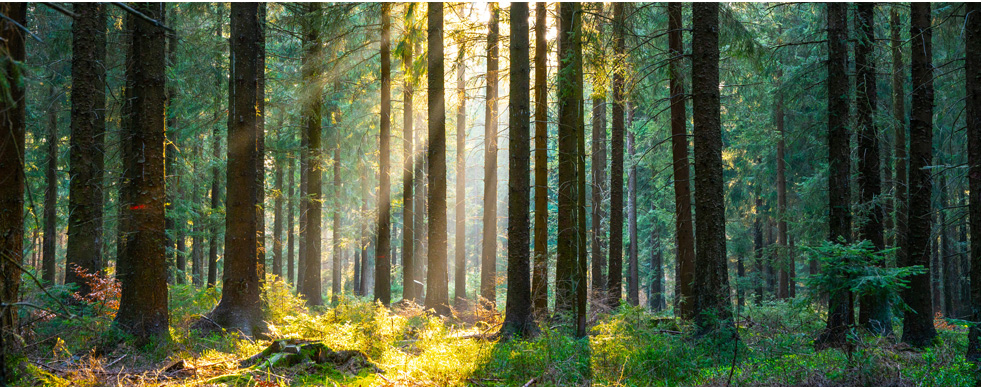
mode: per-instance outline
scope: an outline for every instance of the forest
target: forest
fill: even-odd
[[[108,3],[0,2],[0,386],[892,386],[981,386],[981,5],[977,3],[779,3],[469,2],[389,3]]]

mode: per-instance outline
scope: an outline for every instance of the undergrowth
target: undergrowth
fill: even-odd
[[[318,340],[334,350],[361,350],[382,372],[343,373],[327,366],[304,365],[260,371],[238,368],[238,362],[263,350],[270,341],[257,341],[234,334],[201,336],[189,330],[190,325],[216,305],[221,295],[215,290],[183,285],[171,285],[171,341],[136,348],[130,338],[112,328],[113,311],[103,299],[99,305],[71,303],[73,289],[58,286],[49,291],[76,311],[70,319],[41,310],[32,312],[30,335],[25,336],[26,356],[19,367],[20,385],[85,386],[117,385],[172,386],[292,386],[311,385],[382,386],[465,385],[488,386],[572,386],[577,385],[636,386],[974,386],[977,368],[965,360],[966,329],[954,320],[938,320],[939,336],[935,346],[921,350],[910,349],[892,337],[882,338],[855,331],[853,351],[814,350],[813,339],[823,326],[823,314],[804,301],[767,302],[742,308],[738,322],[740,341],[736,343],[691,338],[691,327],[665,315],[654,315],[640,308],[624,307],[596,316],[586,339],[576,339],[563,327],[542,326],[541,335],[528,340],[496,341],[487,329],[498,326],[501,316],[491,314],[476,322],[462,310],[453,318],[433,317],[413,303],[386,308],[365,298],[340,297],[338,305],[310,312],[289,286],[270,279],[263,301],[272,338]],[[187,372],[177,375],[166,371],[178,361]],[[61,307],[38,297],[34,300],[55,312]]]

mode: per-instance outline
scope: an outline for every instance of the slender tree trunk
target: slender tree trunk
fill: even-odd
[[[24,62],[26,54],[24,32],[14,24],[27,25],[27,3],[1,3],[0,12],[8,18],[0,21],[0,46],[9,60],[3,61],[5,82],[9,86],[9,98],[0,98],[0,183],[0,256],[6,257],[0,261],[0,303],[9,304],[18,302],[23,255],[24,215],[24,194],[25,190],[24,167],[26,116],[25,83],[17,69],[18,63]],[[8,368],[7,355],[21,348],[17,340],[19,332],[16,309],[11,307],[0,308],[0,384],[6,384],[14,370]]]
[[[498,65],[499,57],[498,46],[499,24],[499,8],[496,2],[489,3],[491,17],[488,26],[487,44],[486,95],[485,124],[484,192],[481,266],[480,289],[481,302],[488,303],[485,307],[492,308],[496,301],[496,288],[497,226],[497,131]]]
[[[755,302],[758,306],[764,298],[765,273],[764,272],[764,258],[765,260],[764,249],[763,226],[765,208],[761,193],[762,188],[758,185],[754,189],[755,200],[753,228],[753,241],[754,267],[756,275],[755,281]]]
[[[164,179],[165,36],[163,30],[143,20],[132,20],[132,67],[127,72],[127,86],[133,88],[133,98],[127,100],[126,113],[130,116],[123,135],[129,137],[123,150],[124,182],[119,195],[123,218],[121,231],[126,235],[118,258],[117,275],[121,283],[121,299],[114,323],[125,331],[144,340],[154,337],[169,338],[165,252]],[[163,3],[138,3],[135,9],[155,20],[163,17]]]
[[[903,67],[901,46],[903,42],[900,34],[900,18],[897,10],[894,6],[890,13],[891,48],[893,72],[892,76],[893,116],[895,145],[895,176],[894,180],[896,189],[894,215],[896,220],[894,233],[896,237],[895,246],[899,247],[896,252],[897,267],[907,265],[906,235],[908,227],[907,218],[908,190],[908,169],[905,100]]]
[[[103,234],[103,191],[106,119],[105,114],[105,69],[104,65],[106,54],[106,7],[99,3],[80,3],[74,5],[74,11],[79,17],[73,20],[72,32],[73,40],[70,160],[69,175],[68,237],[66,251],[66,264],[65,283],[78,284],[80,295],[87,295],[91,290],[86,282],[77,276],[72,268],[76,266],[91,273],[102,269],[105,264],[102,256]]]
[[[969,192],[968,205],[969,209],[970,247],[968,261],[970,265],[970,294],[971,316],[974,321],[981,321],[981,59],[974,55],[967,55],[965,64],[967,97],[966,103],[967,117],[968,158],[969,170],[968,176]],[[965,41],[966,52],[981,52],[981,6],[977,3],[966,4]],[[976,362],[981,356],[981,325],[974,323],[970,329],[967,355],[968,359]]]
[[[379,140],[380,168],[379,174],[378,213],[377,231],[378,239],[375,262],[375,282],[374,297],[384,305],[389,305],[391,300],[391,258],[388,254],[391,249],[391,199],[390,176],[391,154],[390,146],[391,130],[391,78],[390,33],[391,26],[390,15],[390,4],[382,4],[381,17],[382,26],[380,47],[381,65],[381,88],[380,92],[381,104]],[[363,294],[364,288],[359,289]]]
[[[851,222],[849,180],[850,176],[850,151],[848,121],[848,77],[846,72],[847,66],[847,5],[842,3],[827,3],[827,11],[829,60],[828,65],[828,133],[829,155],[829,240],[833,243],[848,243],[851,239]],[[845,345],[847,333],[854,321],[851,291],[839,290],[828,295],[829,311],[826,329],[816,341],[819,346],[840,346]]]
[[[256,204],[254,214],[257,224],[257,265],[260,290],[265,287],[266,259],[265,196],[265,74],[265,23],[267,7],[265,2],[261,2],[258,7],[259,33],[259,39],[257,61],[258,66],[257,77],[257,98],[256,102],[257,120],[257,138],[256,145],[258,156],[256,160],[257,180],[255,188]]]
[[[666,308],[664,289],[664,271],[663,252],[660,240],[658,227],[651,227],[650,244],[650,257],[651,277],[648,295],[648,306],[651,311],[660,312]],[[653,199],[651,202],[651,209],[652,213],[656,211]]]
[[[785,151],[786,145],[785,140],[784,119],[783,98],[782,94],[777,94],[775,117],[778,140],[777,145],[777,155],[776,182],[778,211],[777,218],[777,225],[778,229],[777,238],[778,250],[777,254],[779,267],[779,279],[778,298],[783,299],[790,297],[790,288],[792,280],[790,276],[795,262],[787,250],[787,189],[786,172]],[[782,70],[778,70],[777,80],[782,79]]]
[[[630,168],[628,172],[628,204],[627,208],[628,216],[628,235],[630,244],[628,250],[628,291],[627,298],[630,305],[635,306],[639,305],[639,291],[638,246],[637,213],[637,171],[636,165],[633,159],[635,155],[635,141],[633,133],[628,131],[627,136],[627,143],[628,153],[631,159]]]
[[[911,10],[912,57],[911,62],[913,87],[910,122],[910,160],[908,185],[909,191],[907,222],[908,228],[905,247],[909,256],[905,265],[922,265],[929,270],[931,266],[930,257],[930,243],[932,223],[931,208],[932,183],[930,175],[931,171],[925,168],[932,164],[933,113],[934,97],[932,59],[931,7],[929,3],[913,3]],[[936,334],[933,322],[929,272],[910,277],[909,287],[902,292],[903,298],[910,308],[904,314],[903,341],[917,347],[929,345]]]
[[[465,307],[467,298],[466,289],[466,207],[465,202],[466,192],[466,93],[465,74],[466,70],[465,61],[465,44],[463,38],[457,41],[459,49],[457,60],[457,98],[459,102],[456,120],[456,173],[455,216],[455,241],[454,245],[455,255],[455,270],[454,281],[455,305],[459,310]]]
[[[314,80],[318,75],[319,61],[321,57],[321,39],[319,25],[322,14],[321,4],[309,2],[307,28],[304,34],[308,44],[303,69],[305,84],[313,90],[306,94],[310,96],[305,105],[306,130],[308,146],[305,150],[307,156],[306,207],[304,238],[304,265],[302,271],[303,279],[301,294],[305,296],[308,305],[313,306],[322,305],[321,274],[321,226],[322,172],[324,170],[321,145],[321,127],[322,117],[321,108],[322,90],[319,83]]]
[[[426,274],[425,269],[428,260],[427,243],[428,230],[426,224],[428,198],[427,189],[427,157],[429,145],[427,139],[428,134],[426,130],[420,130],[415,133],[418,146],[416,154],[414,188],[415,197],[414,202],[415,207],[413,223],[414,233],[414,256],[412,270],[412,276],[414,280],[412,285],[413,299],[421,303],[424,302],[424,295]],[[414,117],[419,121],[425,121],[425,117]],[[417,52],[423,53],[421,45],[417,47]],[[423,129],[423,124],[419,122],[417,126]]]
[[[274,201],[274,221],[273,244],[273,261],[272,274],[278,277],[282,278],[283,274],[283,245],[282,241],[283,221],[283,173],[284,166],[280,163],[275,163],[276,168],[275,175],[275,187],[276,195]],[[281,126],[278,130],[282,130]]]
[[[529,31],[528,19],[529,15],[528,3],[512,3],[510,13],[511,26],[510,47],[509,108],[509,156],[508,213],[508,281],[505,317],[502,333],[506,335],[526,336],[536,329],[532,312],[530,266],[530,188],[531,184],[530,167],[530,95],[529,90],[530,78]]]
[[[943,172],[938,172],[940,197],[939,201],[940,209],[938,212],[939,219],[938,226],[940,227],[939,234],[940,241],[939,246],[940,253],[939,255],[942,268],[942,277],[934,279],[940,281],[943,289],[943,310],[943,316],[948,317],[953,317],[953,311],[956,301],[955,297],[957,281],[956,281],[954,260],[956,259],[953,253],[953,249],[951,245],[952,230],[950,225],[948,224],[947,209],[950,205],[946,174]],[[942,159],[940,164],[945,164]]]
[[[212,288],[216,286],[218,271],[218,245],[221,241],[220,234],[220,222],[215,219],[211,219],[212,225],[210,231],[208,276],[207,287]],[[221,110],[221,97],[216,93],[214,104],[214,118],[215,124],[212,130],[212,160],[220,160],[221,152],[221,143],[219,119],[219,114]],[[221,205],[221,192],[220,169],[216,163],[211,168],[212,177],[211,182],[210,202],[212,213],[218,213]],[[215,32],[219,41],[222,37],[222,26],[224,22],[222,15],[223,5],[216,7],[217,18]],[[218,74],[215,78],[215,89],[220,90],[222,76]],[[222,59],[220,53],[215,58],[216,65]]]
[[[336,305],[338,301],[338,297],[342,290],[341,281],[342,283],[341,244],[341,194],[342,190],[340,173],[341,175],[340,142],[341,137],[338,126],[332,125],[335,141],[333,155],[333,203],[332,230],[331,284],[331,304]],[[363,163],[359,163],[358,168],[361,186],[365,185],[367,179]],[[338,109],[336,105],[332,108],[334,117],[330,122],[339,122],[340,118]],[[339,85],[335,85],[335,93],[339,91]],[[357,246],[361,246],[364,240],[359,240]]]
[[[622,296],[623,256],[623,240],[624,206],[623,199],[624,177],[624,111],[623,76],[618,63],[614,72],[613,85],[611,154],[610,215],[609,268],[607,288],[608,292],[608,305],[614,308],[619,306]],[[622,19],[622,4],[614,4],[614,21],[615,25],[614,40],[615,51],[618,55],[624,51]]]
[[[535,148],[534,160],[535,170],[534,209],[534,258],[532,280],[532,296],[535,315],[541,317],[547,315],[548,281],[547,275],[548,263],[548,155],[548,90],[547,68],[548,46],[546,38],[547,22],[547,16],[546,3],[539,1],[536,5],[535,40]]]
[[[591,245],[590,249],[591,259],[591,295],[596,294],[601,302],[605,301],[607,277],[604,275],[607,257],[604,253],[603,201],[607,190],[607,179],[606,172],[607,156],[606,151],[607,129],[606,91],[599,68],[594,78],[593,83],[592,110],[592,154],[591,161],[592,183],[590,188],[591,194]],[[594,23],[602,35],[602,27],[603,3],[594,3],[597,8]],[[592,48],[601,59],[606,55],[603,45],[597,42]]]
[[[695,243],[693,231],[688,146],[689,141],[686,126],[687,118],[684,85],[681,75],[681,61],[683,57],[682,22],[682,3],[668,3],[668,35],[670,56],[669,69],[670,78],[669,83],[671,106],[670,104],[674,182],[676,250],[677,248],[675,307],[677,315],[686,319],[694,318],[693,303],[694,297],[692,285],[694,281]]]
[[[291,284],[295,284],[295,255],[294,251],[295,245],[295,234],[294,221],[295,217],[294,206],[294,196],[295,174],[294,162],[292,158],[288,156],[287,161],[289,178],[287,192],[287,202],[285,214],[287,224],[286,228],[287,236],[286,254],[287,258],[286,263],[286,273],[287,283]]]
[[[715,3],[694,3],[693,7],[692,58],[692,76],[694,136],[696,259],[694,291],[694,310],[695,322],[700,332],[706,333],[721,330],[736,335],[731,319],[731,307],[727,269],[725,229],[725,218],[719,85],[719,5]]]
[[[427,281],[425,304],[426,308],[435,310],[438,315],[445,316],[449,314],[447,245],[447,199],[446,133],[444,87],[443,16],[443,3],[429,3],[427,8],[428,26],[427,42],[428,72],[428,108],[429,126],[427,162],[429,167],[428,180],[429,193],[428,202],[428,229],[429,245]]]
[[[582,119],[580,107],[582,98],[582,87],[577,82],[581,73],[581,3],[559,3],[559,70],[557,83],[559,119],[558,130],[558,223],[557,254],[555,281],[555,314],[572,314],[576,305],[576,290],[578,286],[585,286],[585,279],[578,276],[577,264],[578,258],[578,231],[576,225],[577,201],[577,135],[580,129]]]
[[[406,80],[403,86],[403,149],[404,153],[403,172],[403,229],[403,300],[418,301],[415,293],[414,262],[415,227],[414,220],[414,174],[416,159],[414,151],[413,114],[412,60],[413,56],[413,45],[410,41],[403,48],[402,62]]]
[[[57,220],[57,213],[58,179],[57,175],[58,159],[58,141],[57,112],[59,108],[58,98],[52,82],[49,81],[48,89],[49,99],[49,104],[46,115],[47,125],[47,130],[45,138],[46,146],[45,188],[43,217],[44,221],[42,252],[42,280],[46,286],[57,285],[57,239],[58,235]]]

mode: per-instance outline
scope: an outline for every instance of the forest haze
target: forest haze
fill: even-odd
[[[513,386],[981,386],[981,12],[979,3],[117,3],[0,3],[0,386],[286,386],[317,385],[398,386],[441,385]]]

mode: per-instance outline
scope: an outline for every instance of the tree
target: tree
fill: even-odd
[[[909,167],[907,217],[908,228],[904,247],[907,251],[907,260],[901,266],[921,265],[930,270],[930,244],[932,221],[931,198],[932,191],[931,170],[926,168],[932,165],[933,111],[934,95],[932,61],[932,50],[931,5],[927,3],[912,3],[911,8],[911,29],[912,43],[911,70],[913,86],[911,101]],[[910,308],[904,312],[903,342],[919,347],[928,346],[936,335],[933,319],[929,272],[910,276],[909,287],[903,291],[903,299]]]
[[[23,76],[19,69],[26,56],[24,32],[15,24],[25,25],[27,21],[27,3],[2,3],[0,7],[0,13],[6,16],[0,23],[0,54],[4,55],[3,66],[4,86],[1,90],[6,98],[0,98],[0,302],[5,305],[0,311],[0,359],[0,384],[7,383],[8,375],[13,372],[5,358],[6,354],[20,347],[17,343],[18,322],[16,308],[6,306],[18,301],[23,259],[25,174],[24,169],[26,114],[26,103]]]
[[[229,82],[230,100],[228,126],[228,170],[226,176],[228,187],[239,187],[227,191],[227,215],[225,221],[225,243],[226,249],[221,302],[210,313],[208,319],[203,319],[195,325],[205,332],[223,328],[229,331],[238,331],[247,336],[256,335],[266,330],[261,316],[258,262],[256,256],[259,252],[256,211],[258,197],[254,185],[259,182],[255,175],[259,172],[256,158],[261,158],[257,144],[259,127],[255,108],[259,94],[257,88],[260,69],[258,60],[259,46],[263,43],[259,25],[263,23],[257,3],[233,3],[231,9],[231,34],[230,45],[232,58],[238,58],[231,63]]]
[[[379,176],[379,209],[377,231],[378,241],[375,260],[375,282],[374,297],[384,305],[388,305],[391,300],[391,262],[388,254],[391,249],[390,182],[390,167],[391,161],[390,148],[391,126],[391,79],[390,34],[391,25],[390,16],[390,4],[384,3],[381,10],[381,19],[382,23],[380,48],[381,64],[381,102],[379,144],[379,153],[381,157]]]
[[[90,272],[96,272],[102,268],[104,151],[105,145],[105,86],[106,26],[106,11],[102,3],[79,3],[74,5],[74,12],[79,16],[73,20],[72,94],[69,196],[68,225],[65,284],[78,284],[80,294],[85,295],[91,291],[86,281],[82,281],[71,268],[76,266]]]
[[[668,35],[670,60],[669,65],[669,76],[672,156],[673,160],[675,208],[675,227],[677,251],[676,277],[677,279],[675,307],[679,316],[683,318],[694,318],[692,284],[694,280],[695,245],[692,219],[688,148],[688,137],[686,127],[686,109],[684,85],[681,76],[680,62],[683,58],[682,23],[682,3],[668,3]]]
[[[719,3],[694,3],[693,8],[692,56],[693,126],[694,144],[696,259],[694,290],[694,319],[699,331],[705,333],[722,330],[727,332],[733,329],[731,318],[731,308],[727,270],[725,224],[725,208],[723,178],[719,82],[719,48],[718,43]]]
[[[342,290],[341,283],[342,279],[341,272],[341,215],[342,190],[341,171],[341,161],[340,150],[342,137],[339,130],[340,114],[336,101],[330,104],[328,122],[332,123],[330,126],[333,131],[334,142],[333,147],[333,201],[332,231],[331,288],[331,305],[337,305],[338,297]],[[365,185],[366,176],[363,169],[359,168],[360,181],[361,185]],[[335,93],[340,90],[340,82],[335,79],[334,88]],[[358,239],[357,248],[361,247],[363,240]]]
[[[208,273],[207,287],[214,288],[217,282],[217,274],[218,246],[220,242],[219,233],[219,222],[213,221],[210,231],[211,235],[209,246]],[[220,168],[215,162],[211,168],[210,206],[212,213],[217,213],[221,205],[221,193]],[[220,125],[214,124],[212,130],[212,157],[215,161],[220,159],[221,149]],[[224,5],[216,7],[217,22],[215,24],[215,37],[221,40],[223,20],[222,12]],[[214,117],[215,123],[219,122],[219,114],[221,102],[221,97],[216,93],[214,104]],[[220,72],[215,71],[215,89],[220,90],[222,78]],[[221,60],[220,52],[213,61],[217,65]],[[290,187],[291,193],[293,188],[293,182],[291,173]],[[289,238],[293,238],[293,233],[289,232]]]
[[[321,4],[310,2],[307,6],[307,20],[304,25],[305,53],[302,68],[305,87],[311,88],[304,94],[308,99],[304,101],[304,116],[306,128],[307,146],[305,150],[307,161],[307,177],[305,194],[306,208],[304,231],[305,256],[301,273],[303,277],[300,293],[305,296],[308,305],[313,306],[322,305],[321,280],[321,225],[322,175],[324,161],[321,150],[321,116],[322,84],[316,81],[319,71],[319,63],[321,56],[321,40],[319,22],[322,15]]]
[[[57,240],[57,203],[58,181],[57,175],[58,155],[58,128],[57,123],[58,97],[52,83],[49,82],[48,91],[50,104],[47,112],[46,151],[45,183],[44,208],[43,212],[44,224],[42,252],[42,279],[47,286],[58,284],[56,278],[57,270],[56,260]]]
[[[427,162],[429,166],[428,181],[429,189],[428,206],[428,236],[430,241],[428,259],[427,286],[425,304],[426,308],[435,310],[438,315],[445,316],[449,314],[449,305],[447,275],[447,224],[446,213],[447,205],[446,198],[447,188],[445,104],[444,93],[443,12],[443,3],[429,3],[427,11],[428,26],[427,42],[428,72],[428,106],[429,128]]]
[[[457,96],[459,101],[456,120],[456,166],[455,240],[454,246],[455,254],[455,265],[454,286],[455,300],[454,305],[458,308],[463,308],[467,297],[466,290],[466,199],[466,89],[465,76],[466,68],[464,60],[466,50],[463,38],[457,40],[458,47],[457,66]]]
[[[627,150],[631,160],[630,167],[628,172],[627,213],[628,238],[629,242],[628,253],[628,263],[627,298],[628,302],[631,306],[635,306],[639,305],[638,235],[637,222],[637,186],[638,182],[636,162],[634,159],[635,155],[635,142],[634,133],[628,130],[631,125],[627,124]]]
[[[548,280],[547,276],[548,258],[548,177],[547,152],[548,148],[547,139],[548,131],[547,70],[548,48],[546,38],[547,19],[546,2],[536,2],[535,47],[535,148],[534,162],[535,168],[534,213],[534,257],[532,281],[532,297],[536,316],[544,316],[547,312]]]
[[[577,189],[577,163],[578,153],[577,144],[582,118],[581,112],[582,88],[578,81],[581,76],[582,53],[581,48],[581,3],[559,3],[559,70],[557,82],[559,119],[558,128],[558,161],[559,165],[558,180],[558,235],[556,243],[557,255],[555,281],[555,310],[557,314],[572,313],[577,304],[577,287],[586,286],[585,279],[579,276],[578,267],[579,254],[578,250],[577,209],[578,196]]]
[[[877,103],[874,52],[874,3],[862,3],[857,5],[858,40],[855,51],[857,72],[856,85],[857,92],[856,101],[859,130],[858,137],[859,170],[858,181],[861,203],[869,210],[861,229],[861,238],[870,241],[877,251],[884,249],[883,213],[880,201],[881,189],[879,144],[878,139],[879,133],[874,121]],[[888,301],[884,294],[863,296],[860,302],[859,322],[871,331],[880,335],[887,335],[891,333],[891,319]]]
[[[274,181],[276,193],[274,200],[274,221],[273,244],[273,261],[272,274],[281,278],[283,275],[283,248],[282,244],[283,216],[283,171],[284,167],[281,162],[275,162],[275,179]],[[281,126],[278,130],[282,130]]]
[[[777,155],[776,182],[778,211],[777,218],[777,238],[779,265],[779,277],[778,298],[784,299],[793,297],[795,292],[794,278],[796,264],[793,256],[787,249],[787,191],[785,151],[786,147],[784,121],[784,103],[782,94],[777,94],[776,99],[775,115],[774,119],[777,132]],[[777,74],[778,82],[782,77],[782,68]]]
[[[510,13],[511,27],[510,45],[509,118],[509,155],[508,214],[508,281],[505,318],[501,331],[506,335],[528,336],[535,329],[531,299],[530,256],[530,223],[529,219],[531,178],[530,173],[530,95],[528,86],[530,81],[529,32],[528,18],[529,14],[528,3],[512,3]]]
[[[413,125],[413,68],[412,64],[413,52],[413,44],[408,39],[402,50],[402,62],[405,80],[403,86],[403,150],[404,154],[403,173],[403,262],[403,300],[417,301],[416,287],[414,272],[414,245],[415,241],[414,212],[414,166],[416,162],[413,144],[414,140]],[[410,37],[412,28],[410,18],[411,13],[407,11],[406,20],[406,35]]]
[[[969,225],[971,232],[969,261],[971,266],[970,277],[970,284],[981,284],[981,59],[974,55],[967,55],[965,64],[967,97],[966,105],[967,115],[967,129],[969,176]],[[981,52],[981,7],[976,3],[968,3],[966,7],[965,36],[965,52],[972,53]],[[981,356],[981,326],[974,324],[970,329],[967,356],[969,360],[976,362]],[[970,303],[974,321],[981,321],[981,286],[971,286],[971,298]]]
[[[122,243],[118,254],[117,275],[121,284],[121,297],[114,323],[123,330],[144,340],[154,337],[169,338],[165,252],[164,185],[164,123],[166,46],[164,30],[147,21],[129,16],[132,33],[132,46],[129,52],[131,65],[126,72],[127,89],[131,89],[132,98],[128,98],[123,110],[128,117],[123,135],[127,137],[122,148],[123,170],[123,183],[120,193]],[[155,20],[161,19],[164,11],[163,3],[138,3],[135,10]]]
[[[611,153],[610,214],[609,269],[607,286],[608,292],[608,305],[616,308],[620,303],[622,292],[623,260],[623,241],[624,205],[623,201],[624,175],[624,134],[623,81],[622,68],[616,66],[613,77],[613,92],[611,138]],[[614,44],[617,56],[623,52],[623,3],[614,3],[615,42]]]
[[[295,274],[295,257],[294,248],[295,244],[294,219],[294,197],[295,175],[294,161],[290,158],[286,159],[289,177],[288,186],[286,195],[288,199],[286,207],[286,211],[287,224],[286,228],[287,232],[287,243],[286,248],[287,252],[286,271],[286,277],[287,283],[294,284],[296,279]],[[209,277],[210,275],[210,265],[209,267]]]
[[[497,126],[498,71],[499,51],[498,45],[499,27],[499,8],[497,2],[492,2],[488,4],[491,14],[488,26],[487,45],[485,132],[484,143],[485,147],[484,168],[484,204],[482,238],[480,293],[483,303],[488,303],[487,307],[492,307],[496,302],[496,276],[497,234]]]
[[[597,68],[593,83],[592,108],[592,155],[591,218],[591,285],[593,293],[606,295],[606,279],[604,272],[607,257],[603,253],[603,202],[607,187],[606,166],[607,162],[606,145],[607,130],[606,119],[607,115],[606,104],[606,92],[601,68]],[[596,3],[597,10],[594,19],[600,36],[602,35],[603,3]],[[606,55],[602,42],[597,42],[593,47],[602,62]],[[597,66],[601,67],[604,63],[600,62]]]

